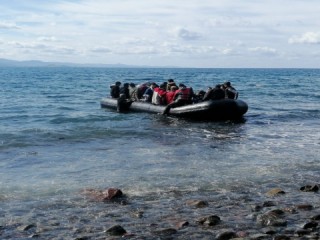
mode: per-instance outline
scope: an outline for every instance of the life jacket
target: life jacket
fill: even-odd
[[[169,104],[173,102],[174,100],[174,98],[176,91],[170,91],[166,93],[166,103]]]
[[[192,97],[191,94],[192,93],[191,88],[182,88],[178,90],[177,91],[175,95],[175,100],[181,100],[190,101]]]
[[[152,103],[156,105],[164,105],[165,103],[165,98],[166,92],[165,90],[158,87],[156,89],[155,87],[152,98]]]

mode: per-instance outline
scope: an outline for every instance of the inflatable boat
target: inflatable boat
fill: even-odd
[[[237,99],[238,100],[228,99],[223,99],[219,100],[211,100],[192,104],[174,108],[170,109],[169,115],[173,116],[198,120],[234,120],[241,119],[248,110],[248,105],[244,101]],[[138,101],[130,102],[132,101],[118,101],[117,99],[109,98],[103,98],[100,103],[102,108],[107,108],[116,110],[120,112],[126,112],[130,111],[139,112],[145,112],[158,114],[162,114],[165,108],[165,106],[154,105],[154,104]]]

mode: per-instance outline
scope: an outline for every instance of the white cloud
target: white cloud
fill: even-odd
[[[37,38],[38,41],[49,42],[56,42],[57,41],[56,37],[52,36],[41,36]]]
[[[94,48],[88,50],[94,53],[112,53],[112,50],[106,47],[98,47]]]
[[[67,56],[65,55],[69,56],[72,55],[72,56],[76,55],[80,55],[84,53],[83,52],[78,50],[71,47],[65,46],[58,46],[60,47],[52,48],[46,48],[46,51],[41,53],[44,54],[50,53],[62,55]]]
[[[277,50],[273,48],[267,47],[256,47],[252,48],[247,49],[251,52],[253,52],[261,54],[270,56],[274,56],[278,54]]]
[[[220,52],[224,55],[228,55],[233,53],[233,49],[229,48],[226,48],[224,49]]]
[[[155,65],[155,63],[171,64],[178,66],[220,66],[224,63],[232,64],[236,67],[246,63],[255,63],[258,57],[262,63],[264,58],[278,66],[279,61],[286,65],[289,56],[295,56],[303,64],[305,59],[313,58],[315,50],[313,46],[293,45],[288,43],[303,43],[316,44],[320,43],[320,33],[309,31],[317,28],[320,24],[320,4],[314,0],[284,0],[280,2],[276,0],[261,1],[245,0],[233,1],[229,0],[221,1],[203,0],[199,1],[191,0],[164,0],[160,1],[140,0],[73,0],[45,1],[40,4],[38,0],[30,0],[25,2],[21,1],[5,1],[0,6],[1,17],[0,28],[2,48],[6,50],[6,55],[16,59],[41,59],[45,61],[64,61],[67,55],[69,61],[82,62],[100,61],[106,63],[120,62],[127,64]],[[223,57],[224,61],[219,62],[219,58]],[[297,32],[306,33],[298,36]],[[0,58],[4,56],[3,51]]]
[[[218,28],[226,27],[230,28],[231,27],[251,27],[256,25],[252,23],[251,20],[244,16],[218,16],[220,17],[215,17],[208,20],[208,24],[212,26],[213,27],[220,27]]]
[[[200,34],[194,31],[190,31],[184,28],[179,28],[175,30],[176,34],[177,37],[181,39],[186,40],[186,41],[199,39],[201,37]]]
[[[290,38],[288,42],[292,44],[297,43],[315,44],[320,44],[320,32],[307,32],[299,36],[294,36]]]
[[[7,22],[0,22],[0,29],[20,29],[20,27],[18,27],[15,23]]]
[[[137,37],[127,37],[120,39],[118,42],[122,44],[137,45],[143,46],[144,45],[151,45],[156,44],[156,41],[152,39]]]

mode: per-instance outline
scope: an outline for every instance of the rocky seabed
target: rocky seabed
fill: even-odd
[[[46,202],[42,203],[37,202],[36,206],[31,203],[19,214],[9,217],[11,211],[1,210],[1,218],[6,220],[1,222],[0,239],[26,239],[30,238],[43,239],[72,239],[76,240],[95,239],[233,239],[272,239],[276,240],[297,239],[320,239],[320,201],[318,192],[319,184],[305,185],[299,189],[289,191],[281,188],[272,188],[263,193],[255,192],[215,192],[211,191],[193,192],[187,192],[176,190],[151,194],[147,196],[139,196],[127,194],[122,190],[115,188],[108,188],[104,190],[86,189],[74,199],[66,201],[55,200],[51,203]]]

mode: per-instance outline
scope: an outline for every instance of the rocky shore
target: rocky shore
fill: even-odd
[[[0,239],[24,239],[28,238],[47,239],[72,239],[76,240],[95,239],[216,239],[220,240],[229,239],[272,239],[276,240],[297,239],[320,239],[320,210],[319,185],[313,184],[288,191],[282,188],[272,188],[263,193],[241,192],[208,192],[194,193],[174,190],[142,197],[138,196],[131,196],[118,188],[108,188],[103,190],[91,189],[84,190],[80,195],[81,197],[66,201],[57,200],[53,203],[35,206],[31,205],[33,209],[19,217],[12,218],[0,226]]]

